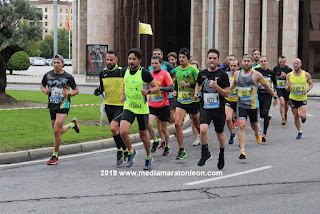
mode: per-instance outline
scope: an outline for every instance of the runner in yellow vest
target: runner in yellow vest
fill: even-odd
[[[302,138],[302,134],[301,125],[299,119],[300,117],[302,123],[306,123],[307,103],[307,94],[313,87],[313,82],[309,73],[301,69],[302,63],[300,59],[298,58],[297,57],[294,61],[294,71],[291,72],[287,74],[286,79],[286,90],[291,92],[290,93],[289,97],[290,101],[290,104],[294,117],[295,124],[298,130],[298,134],[296,138],[296,139],[300,139]],[[306,86],[308,82],[309,86]]]
[[[156,81],[152,76],[150,72],[144,68],[140,66],[142,59],[142,54],[141,50],[137,49],[130,49],[128,53],[128,62],[129,66],[125,68],[124,83],[124,87],[122,96],[121,101],[124,102],[124,108],[120,124],[120,134],[123,140],[128,149],[128,157],[126,165],[127,167],[131,167],[133,164],[133,160],[137,152],[132,148],[131,141],[129,134],[129,130],[136,117],[138,122],[139,128],[139,134],[142,141],[144,145],[146,153],[146,159],[145,163],[144,170],[150,170],[152,161],[151,155],[150,144],[150,140],[148,136],[148,131],[149,109],[147,97],[146,95],[150,94],[154,94],[160,91],[160,88]],[[152,87],[148,90],[148,83]]]

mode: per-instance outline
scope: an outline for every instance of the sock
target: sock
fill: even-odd
[[[120,134],[119,134],[115,136],[113,136],[117,149],[121,149],[121,146],[123,149],[127,149],[125,148],[127,147],[123,148],[123,144],[124,145],[121,136],[120,138]]]
[[[270,122],[269,117],[270,116],[268,116],[264,118],[264,128],[263,133],[266,134],[267,132],[267,131],[269,124],[269,120]]]
[[[158,138],[156,137],[155,136],[154,142],[159,142]]]
[[[224,149],[226,148],[220,148],[220,154],[223,154],[224,153]]]
[[[72,129],[73,128],[75,127],[75,123],[71,122],[72,123],[69,123]]]
[[[245,149],[241,149],[240,151],[245,151]]]
[[[127,147],[124,151],[123,149],[123,152],[127,152],[128,154],[128,150]]]
[[[122,151],[121,147],[120,149],[117,149],[117,151]]]
[[[151,159],[151,155],[147,156],[146,155],[146,159],[150,160]]]
[[[58,152],[53,152],[52,156],[58,157]]]
[[[170,148],[170,146],[169,145],[165,145],[165,147]]]
[[[302,130],[300,130],[299,133],[302,133]]]
[[[132,149],[127,152],[131,155],[134,153],[134,150]]]
[[[183,151],[184,149],[185,148],[180,148],[179,151]]]

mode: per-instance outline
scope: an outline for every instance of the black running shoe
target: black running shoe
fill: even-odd
[[[117,165],[122,165],[123,163],[123,155],[122,151],[117,151],[117,162],[116,160]]]
[[[225,163],[224,160],[224,154],[221,154],[220,152],[218,162],[217,166],[219,170],[220,168],[220,170],[223,169]]]
[[[203,155],[202,153],[202,156],[198,163],[198,166],[204,166],[208,160],[210,160],[212,157],[209,151],[207,153],[206,151]]]
[[[165,156],[169,156],[171,152],[170,146],[165,146],[164,149],[163,154],[161,155]]]
[[[158,142],[154,142],[152,148],[151,147],[151,152],[154,153],[156,152],[159,146],[159,140]]]
[[[127,161],[128,157],[128,152],[124,152],[123,155],[123,162],[125,163]]]
[[[186,157],[187,157],[186,151],[185,150],[180,148],[180,149],[176,158],[177,160],[181,160]]]

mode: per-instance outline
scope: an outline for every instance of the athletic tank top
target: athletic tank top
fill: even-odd
[[[291,89],[290,93],[289,98],[296,101],[303,101],[307,100],[307,94],[303,94],[303,92],[307,87],[307,80],[305,76],[305,72],[303,69],[302,72],[300,76],[299,76],[294,75],[293,71],[291,72],[290,73],[290,77],[289,79],[291,83]]]
[[[129,65],[124,76],[124,83],[126,99],[124,105],[124,109],[125,109],[129,110],[135,114],[149,114],[149,108],[147,100],[145,95],[142,95],[141,90],[146,88],[145,85],[147,86],[147,83],[143,82],[142,77],[142,69],[141,65],[140,67],[134,75],[131,75]]]
[[[254,83],[253,76],[254,71],[252,70],[250,74],[247,76],[243,76],[242,74],[242,70],[241,70],[238,75],[237,79],[238,93],[238,106],[245,109],[255,109],[259,108],[258,94],[257,92],[258,86],[255,82]]]

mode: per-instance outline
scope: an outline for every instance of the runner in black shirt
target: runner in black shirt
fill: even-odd
[[[208,68],[200,72],[198,76],[195,94],[195,98],[198,99],[200,90],[201,90],[202,94],[202,98],[200,101],[200,137],[202,145],[201,158],[197,165],[201,166],[205,165],[206,161],[210,159],[211,155],[208,148],[208,127],[212,120],[215,127],[216,134],[219,141],[220,152],[219,156],[219,160],[217,165],[220,170],[224,167],[224,155],[225,141],[224,128],[226,116],[225,113],[225,101],[224,97],[229,96],[230,91],[229,87],[230,87],[229,79],[227,73],[219,69],[218,65],[219,57],[219,51],[215,49],[209,49],[207,56]]]
[[[56,55],[53,61],[54,70],[50,71],[44,75],[40,88],[48,96],[49,100],[48,108],[50,109],[51,120],[55,138],[54,143],[54,150],[53,154],[51,158],[47,163],[49,165],[54,165],[59,163],[58,156],[58,152],[61,141],[61,135],[66,132],[70,128],[74,128],[78,134],[80,130],[76,118],[72,118],[71,124],[63,125],[67,117],[70,107],[70,97],[77,95],[79,91],[72,75],[68,73],[63,70],[64,62],[64,58],[60,55]],[[73,90],[69,91],[71,87]]]
[[[277,94],[279,98],[280,104],[280,112],[282,119],[282,125],[286,125],[287,121],[287,114],[289,107],[289,92],[285,90],[286,80],[286,75],[292,71],[292,69],[286,65],[286,60],[285,56],[280,56],[278,61],[279,63],[279,65],[274,68],[273,71],[275,72],[277,79]]]

